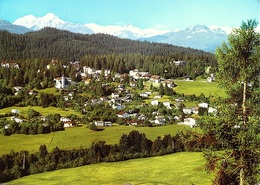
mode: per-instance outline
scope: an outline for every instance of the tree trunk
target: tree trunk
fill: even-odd
[[[247,118],[246,101],[246,97],[247,83],[248,82],[244,81],[243,86],[243,94],[242,109],[243,113],[242,111],[243,119],[243,127],[242,125],[243,133],[246,126],[247,122]],[[245,180],[244,167],[242,167],[240,170],[240,181],[239,185],[245,185]],[[240,155],[242,164],[243,166],[244,161],[245,160],[243,156],[244,154],[244,147],[246,146],[242,146],[243,149],[242,150]],[[240,144],[245,145],[244,138],[242,138],[242,143]],[[243,135],[242,137],[244,137]]]
[[[247,121],[247,117],[246,102],[246,97],[247,83],[248,82],[244,81],[243,86],[243,97],[242,106],[243,122],[244,126],[245,126]]]
[[[240,181],[239,185],[245,185],[245,178],[244,169],[243,166],[240,170]]]

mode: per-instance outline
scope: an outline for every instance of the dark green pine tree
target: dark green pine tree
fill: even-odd
[[[208,117],[202,122],[202,127],[207,132],[213,134],[222,146],[225,152],[220,155],[210,152],[210,155],[206,155],[208,160],[208,165],[214,161],[219,161],[212,166],[217,166],[219,171],[213,184],[224,185],[238,184],[242,185],[257,184],[259,181],[260,159],[259,122],[260,118],[258,110],[259,104],[256,97],[260,96],[259,86],[260,62],[260,34],[255,31],[257,24],[255,20],[249,20],[246,22],[242,22],[241,28],[234,29],[228,38],[228,43],[223,43],[223,45],[217,49],[216,56],[219,65],[218,80],[221,86],[227,90],[228,98],[220,101],[217,108],[218,112],[216,116],[212,117]]]

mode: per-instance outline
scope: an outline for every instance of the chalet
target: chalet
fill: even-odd
[[[163,102],[163,105],[168,109],[172,109],[171,106],[170,102]]]
[[[119,111],[121,112],[117,113],[117,116],[120,118],[128,118],[129,116],[129,114],[123,111]]]
[[[107,77],[111,74],[111,70],[109,69],[105,69],[104,72],[104,76]]]
[[[193,80],[192,79],[190,76],[185,76],[184,79],[186,81],[195,81]]]
[[[184,100],[184,98],[182,97],[180,97],[174,100],[177,102],[183,102]]]
[[[158,100],[152,100],[151,103],[153,106],[158,106],[159,102]]]
[[[63,76],[61,77],[54,78],[55,83],[55,87],[58,89],[67,89],[71,83],[71,79]]]
[[[12,108],[11,113],[15,114],[19,114],[21,112],[17,109],[13,109]]]
[[[113,103],[112,108],[118,110],[123,110],[124,108],[124,106],[120,104],[114,104]]]
[[[186,125],[190,126],[191,128],[195,127],[196,123],[196,120],[192,118],[185,118],[183,124]]]
[[[10,63],[6,62],[1,62],[1,67],[10,68],[14,68],[19,69],[19,65],[17,63],[11,62]]]
[[[132,81],[128,84],[131,85],[129,86],[133,88],[137,86],[137,82],[136,81]]]
[[[90,75],[94,74],[95,73],[95,69],[91,68],[87,66],[83,66],[83,73]]]
[[[48,120],[46,118],[48,117],[45,116],[40,116],[40,120],[44,121]]]
[[[147,117],[143,114],[139,115],[137,119],[140,120],[145,120],[146,118]]]
[[[116,73],[114,77],[115,78],[120,78],[122,76],[118,73]]]
[[[102,101],[107,101],[109,99],[105,96],[101,96],[100,99]]]
[[[208,108],[208,103],[199,103],[199,105],[198,106],[202,108]]]
[[[161,81],[161,80],[160,76],[154,75],[153,74],[150,78],[150,81],[154,83],[160,83]]]
[[[95,121],[94,124],[98,127],[111,127],[112,125],[113,124],[109,121]]]
[[[71,119],[70,118],[62,117],[60,119],[61,122],[71,122]]]
[[[75,122],[71,121],[67,121],[69,122],[64,122],[64,128],[72,127],[75,126]]]
[[[141,121],[135,120],[127,120],[126,123],[127,121],[127,125],[132,126],[136,126],[141,123],[139,122]]]
[[[154,123],[158,125],[161,125],[165,124],[165,117],[163,116],[155,116],[155,120]]]
[[[217,109],[210,107],[208,109],[208,113],[211,114],[216,115],[217,111]]]
[[[113,98],[119,98],[119,94],[117,93],[112,93],[111,96]]]
[[[183,107],[185,108],[182,109],[184,114],[192,114],[192,109],[190,108]]]
[[[16,92],[20,92],[19,91],[24,89],[24,88],[20,86],[17,86],[13,87]]]
[[[134,95],[130,94],[126,94],[124,98],[123,97],[122,101],[127,102],[133,101],[132,100],[132,96]]]
[[[195,107],[197,106],[191,108],[193,114],[199,114],[199,107]]]
[[[137,74],[139,73],[138,69],[133,69],[135,70],[130,70],[129,72],[129,76],[132,77],[133,77]]]
[[[36,93],[36,91],[34,90],[29,90],[28,93],[30,95],[32,95]]]
[[[11,119],[12,120],[16,122],[17,123],[22,123],[23,121],[23,120],[14,116],[12,116]]]
[[[185,66],[186,64],[186,62],[184,61],[174,61],[172,62],[176,65],[174,66]]]
[[[145,98],[149,96],[147,93],[140,93],[141,98],[142,97],[146,97]]]
[[[169,80],[166,80],[162,82],[163,86],[167,85],[168,88],[172,88],[176,86],[177,85],[173,84],[175,83]]]
[[[155,99],[159,99],[162,98],[162,95],[158,95],[154,96]]]
[[[208,78],[207,77],[207,82],[211,82],[215,81],[215,77],[213,73],[212,72]]]

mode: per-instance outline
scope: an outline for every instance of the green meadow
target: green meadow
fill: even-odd
[[[36,184],[53,185],[59,184],[70,185],[112,185],[138,185],[190,185],[194,184],[199,185],[206,185],[211,184],[214,177],[214,174],[209,174],[204,170],[205,160],[201,152],[182,152],[169,155],[156,157],[137,159],[120,162],[94,164],[75,168],[65,169],[33,175],[27,176],[7,183],[9,184],[30,185]]]
[[[171,125],[156,127],[141,127],[121,126],[115,125],[117,126],[107,127],[102,131],[92,131],[85,127],[86,126],[78,127],[66,128],[65,131],[54,132],[47,134],[29,135],[19,134],[15,134],[8,136],[0,135],[0,140],[1,146],[0,155],[8,153],[13,149],[15,151],[26,150],[30,152],[37,152],[41,144],[45,144],[50,151],[57,146],[61,149],[69,149],[82,147],[86,148],[91,146],[92,142],[99,141],[105,141],[109,144],[114,144],[118,143],[123,133],[127,134],[133,130],[137,130],[142,133],[145,133],[148,139],[155,140],[159,136],[163,136],[167,134],[175,135],[178,131],[189,129],[189,127],[184,125]]]
[[[27,117],[27,113],[28,109],[32,109],[36,111],[41,113],[42,116],[47,116],[47,115],[56,113],[61,115],[62,116],[67,116],[71,114],[74,114],[79,116],[81,115],[80,113],[68,108],[64,109],[59,108],[55,107],[48,107],[44,108],[40,106],[29,106],[23,107],[11,106],[13,107],[9,107],[1,109],[0,110],[0,114],[4,114],[10,112],[11,112],[12,109],[16,109],[20,111],[20,113],[19,114],[25,117]]]
[[[182,93],[186,95],[190,95],[194,94],[197,96],[201,94],[202,93],[207,97],[211,95],[217,97],[226,97],[226,95],[225,90],[218,86],[218,83],[214,82],[208,83],[210,82],[202,81],[189,81],[177,80],[173,82],[178,85],[174,89],[175,91],[179,93]]]

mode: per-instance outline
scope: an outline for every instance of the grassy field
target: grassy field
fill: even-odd
[[[48,93],[56,95],[59,95],[60,94],[58,90],[54,87],[50,88],[49,88],[38,90],[36,90],[40,93]]]
[[[177,80],[173,82],[178,86],[174,88],[176,92],[181,93],[188,95],[193,95],[191,94],[199,95],[202,93],[206,96],[212,95],[215,96],[225,97],[226,95],[224,89],[221,89],[216,82],[209,83],[204,81],[177,81]]]
[[[50,151],[57,146],[62,149],[69,149],[83,147],[89,147],[93,141],[105,141],[109,144],[113,144],[118,143],[123,133],[128,133],[133,130],[137,130],[146,134],[147,138],[154,140],[158,136],[162,136],[168,134],[175,135],[179,130],[189,129],[189,126],[179,125],[166,125],[168,126],[152,127],[138,127],[120,126],[116,126],[108,127],[104,130],[95,132],[90,130],[84,126],[71,128],[66,128],[65,131],[55,132],[47,134],[29,135],[18,134],[14,134],[10,136],[6,136],[0,135],[0,147],[1,145],[0,155],[8,153],[13,149],[16,151],[24,150],[28,150],[30,152],[37,152],[41,144],[45,144]]]
[[[12,184],[27,185],[36,184],[53,185],[57,184],[72,185],[78,185],[82,184],[87,185],[123,185],[127,184],[144,185],[190,185],[194,184],[199,185],[210,185],[214,177],[213,174],[208,174],[204,169],[204,165],[205,161],[202,153],[188,152],[178,153],[164,156],[131,160],[127,161],[110,163],[103,163],[68,169],[65,169],[28,176],[7,183]]]
[[[41,115],[46,116],[49,114],[53,114],[56,113],[61,115],[62,116],[67,116],[71,114],[74,114],[79,116],[81,115],[80,113],[73,110],[67,108],[63,110],[63,109],[55,107],[50,107],[44,108],[40,106],[31,106],[23,107],[11,106],[13,107],[3,108],[5,109],[0,109],[0,114],[2,114],[6,113],[11,112],[12,109],[16,109],[20,111],[20,113],[19,114],[25,117],[27,117],[27,113],[28,109],[32,109],[41,113]]]

